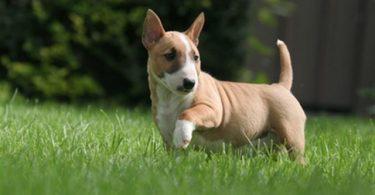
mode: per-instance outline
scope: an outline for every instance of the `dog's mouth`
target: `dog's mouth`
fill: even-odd
[[[180,87],[177,87],[177,91],[182,93],[186,93],[185,94],[189,93],[194,89],[187,89],[182,86],[178,86]]]

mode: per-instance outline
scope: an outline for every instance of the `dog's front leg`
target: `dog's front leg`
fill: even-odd
[[[193,131],[197,128],[210,128],[217,127],[220,122],[220,118],[216,117],[221,115],[216,114],[217,112],[206,105],[198,105],[184,111],[180,116],[176,123],[175,129],[173,135],[173,143],[176,148],[182,148],[184,149],[188,147],[192,138]]]

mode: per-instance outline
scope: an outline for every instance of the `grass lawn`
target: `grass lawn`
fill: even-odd
[[[16,101],[12,103],[1,103],[0,111],[0,194],[197,194],[348,194],[375,194],[375,120],[351,117],[317,116],[309,118],[306,131],[307,147],[306,155],[309,163],[305,168],[291,162],[286,156],[270,157],[265,151],[241,156],[230,150],[219,154],[208,155],[204,152],[194,151],[172,154],[166,153],[162,147],[161,139],[152,122],[148,111],[136,110],[128,110],[124,108],[108,109],[103,110],[95,106],[73,106],[44,103],[39,104],[23,101]]]

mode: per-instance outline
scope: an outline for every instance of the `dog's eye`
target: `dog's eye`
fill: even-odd
[[[164,57],[167,59],[165,60],[171,61],[175,59],[176,55],[176,51],[174,50],[172,50],[172,51],[166,54],[164,54]]]
[[[194,55],[194,58],[193,56],[194,61],[198,61],[199,60],[199,56],[198,55]]]

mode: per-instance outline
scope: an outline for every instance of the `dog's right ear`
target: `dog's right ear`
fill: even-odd
[[[164,36],[165,32],[165,31],[159,18],[156,14],[155,12],[150,9],[148,9],[147,12],[146,18],[145,18],[143,27],[142,42],[143,44],[146,49],[150,49],[160,38]]]

